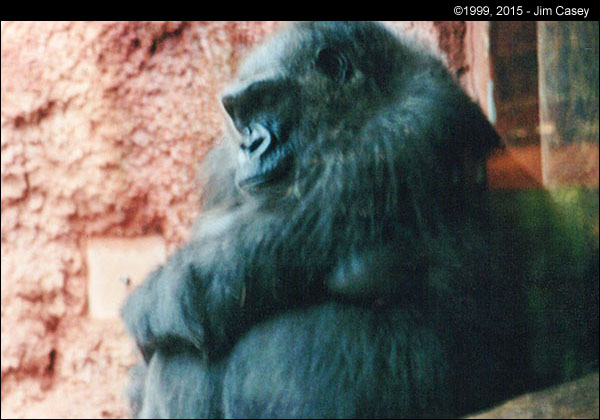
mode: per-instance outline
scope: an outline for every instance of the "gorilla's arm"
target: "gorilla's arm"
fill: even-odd
[[[383,303],[387,301],[405,298],[407,294],[412,295],[418,292],[419,284],[414,280],[422,268],[421,263],[418,258],[408,259],[399,244],[389,244],[360,252],[354,252],[339,263],[327,280],[328,289],[335,296],[359,302],[376,302]]]
[[[144,282],[128,296],[121,311],[122,317],[127,328],[135,338],[144,357],[148,362],[157,347],[171,342],[175,339],[181,339],[201,347],[204,342],[204,331],[201,320],[202,316],[199,312],[200,308],[190,312],[184,306],[192,297],[195,287],[185,290],[188,286],[195,284],[195,273],[190,256],[194,251],[193,244],[189,244],[179,250],[163,265],[150,274]]]
[[[272,217],[253,214],[246,219],[248,213],[235,214],[231,211],[215,218],[210,217],[200,225],[200,235],[177,251],[164,265],[152,273],[143,284],[129,295],[122,310],[122,316],[127,327],[137,341],[147,359],[157,346],[176,345],[181,340],[192,343],[197,347],[217,351],[229,347],[246,328],[260,318],[280,309],[306,304],[317,295],[324,299],[324,294],[316,291],[319,286],[316,275],[310,276],[314,281],[307,281],[307,273],[302,268],[293,266],[291,259],[281,255],[272,254],[268,246],[249,253],[247,243],[259,243],[262,233],[271,231]],[[323,261],[312,267],[314,273],[324,265]]]
[[[331,266],[326,255],[321,261],[313,259],[314,264],[307,269],[275,261],[266,250],[267,258],[259,258],[249,267],[236,266],[236,261],[242,261],[235,254],[236,246],[220,246],[221,242],[213,237],[206,237],[189,243],[180,249],[161,267],[152,273],[145,282],[128,297],[122,311],[124,321],[147,360],[158,346],[175,345],[180,341],[193,343],[196,347],[219,353],[235,342],[241,333],[260,319],[278,311],[312,303],[316,300],[330,297],[366,303],[402,299],[403,294],[416,294],[420,288],[417,280],[421,267],[416,254],[409,258],[403,253],[410,252],[409,247],[396,244],[382,245],[366,252],[355,252]]]

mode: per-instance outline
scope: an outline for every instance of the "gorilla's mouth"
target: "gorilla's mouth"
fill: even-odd
[[[249,161],[243,157],[239,157],[239,164],[236,176],[236,183],[238,187],[247,190],[258,188],[269,184],[273,184],[282,179],[287,175],[291,168],[292,159],[289,153],[286,153],[280,148],[268,152],[261,156],[260,162],[255,162]]]

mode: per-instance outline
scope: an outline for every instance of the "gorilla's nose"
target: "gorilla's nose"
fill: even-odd
[[[247,131],[244,135],[240,147],[242,151],[246,153],[249,158],[254,159],[258,158],[268,150],[272,141],[272,137],[268,129],[263,124],[255,123],[249,126]]]

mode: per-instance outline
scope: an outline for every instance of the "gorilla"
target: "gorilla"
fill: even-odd
[[[220,100],[228,116],[225,140],[209,154],[203,166],[202,212],[195,226],[193,237],[129,296],[122,310],[122,318],[145,358],[132,371],[130,395],[135,415],[142,417],[333,417],[441,417],[465,414],[484,407],[507,395],[518,354],[510,307],[503,305],[512,298],[510,285],[502,280],[506,271],[490,230],[484,159],[501,143],[497,134],[475,103],[462,91],[439,59],[378,23],[313,22],[290,25],[250,55]]]

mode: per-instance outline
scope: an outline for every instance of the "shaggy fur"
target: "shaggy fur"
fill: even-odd
[[[203,208],[192,239],[128,298],[123,310],[124,321],[145,355],[147,366],[135,369],[132,393],[138,416],[149,417],[426,417],[456,415],[485,406],[503,395],[506,381],[502,346],[510,346],[502,305],[503,287],[489,273],[502,273],[489,233],[485,187],[484,159],[500,140],[478,107],[458,87],[440,61],[375,23],[305,23],[292,26],[259,48],[247,61],[222,100],[231,120],[229,136],[205,161]],[[256,120],[269,130],[277,147],[253,165],[240,163],[240,135]]]

